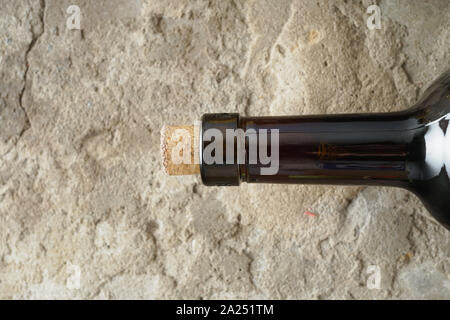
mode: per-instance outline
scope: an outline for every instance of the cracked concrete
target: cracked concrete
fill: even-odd
[[[19,139],[30,126],[30,123],[28,115],[26,110],[24,106],[23,99],[24,95],[27,85],[27,76],[29,68],[29,64],[28,57],[29,54],[33,49],[36,43],[44,32],[44,20],[45,4],[45,0],[42,0],[39,2],[38,15],[39,22],[37,26],[33,25],[30,25],[32,36],[31,42],[30,42],[28,47],[25,51],[25,65],[26,65],[23,77],[23,86],[19,96],[19,103],[21,108],[24,113],[26,121],[23,131],[19,135]]]
[[[449,233],[432,219],[415,196],[403,190],[384,188],[266,185],[243,185],[238,188],[206,188],[197,177],[166,177],[159,161],[159,134],[162,124],[191,123],[207,112],[238,112],[245,115],[276,115],[398,111],[415,102],[429,83],[441,72],[449,68],[449,1],[192,1],[132,1],[0,0],[0,205],[0,298],[135,298],[142,299],[174,298],[391,299],[450,299]],[[382,30],[368,30],[366,8],[375,2],[381,6]],[[81,30],[66,29],[66,8],[73,3],[81,7]],[[370,286],[375,271],[381,277],[378,286]],[[304,214],[305,209],[315,213],[315,217]]]

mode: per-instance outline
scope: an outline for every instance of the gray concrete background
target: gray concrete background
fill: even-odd
[[[159,152],[159,132],[162,125],[191,123],[207,112],[239,112],[244,115],[279,115],[390,111],[401,110],[415,102],[428,84],[450,66],[450,9],[448,0],[382,1],[239,1],[164,1],[0,0],[0,298],[305,298],[309,299],[328,298],[450,298],[449,233],[431,218],[416,197],[403,190],[383,188],[252,185],[224,188],[205,188],[197,177],[166,177],[162,170]],[[381,30],[368,30],[366,8],[376,2],[382,10]],[[81,7],[81,30],[66,29],[67,8],[72,3]],[[379,288],[369,289],[377,274],[381,276]],[[304,214],[305,209],[316,213],[315,217]]]

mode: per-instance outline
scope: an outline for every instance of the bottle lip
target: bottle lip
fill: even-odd
[[[240,176],[239,165],[236,160],[233,164],[227,164],[225,160],[226,158],[226,130],[231,129],[236,130],[239,126],[239,113],[213,113],[211,114],[203,114],[201,121],[201,126],[199,138],[200,167],[201,178],[204,185],[209,186],[238,186],[240,182]],[[219,130],[222,135],[222,144],[223,156],[222,163],[216,163],[208,164],[205,160],[204,149],[213,141],[204,141],[204,133],[211,129]]]

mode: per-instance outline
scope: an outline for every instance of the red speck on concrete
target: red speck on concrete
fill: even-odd
[[[312,212],[308,211],[305,211],[304,214],[314,217],[316,216],[316,214]]]

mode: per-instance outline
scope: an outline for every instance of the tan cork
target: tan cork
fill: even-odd
[[[161,131],[161,151],[163,166],[166,173],[170,175],[192,175],[200,173],[199,158],[199,150],[198,146],[199,142],[199,128],[196,126],[178,125],[180,126],[164,126]]]

